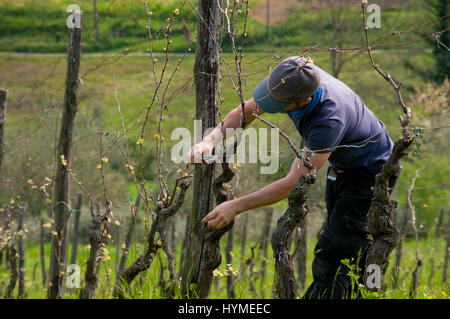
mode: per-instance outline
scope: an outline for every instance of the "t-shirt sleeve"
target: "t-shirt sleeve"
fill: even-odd
[[[310,127],[306,135],[306,145],[310,150],[315,151],[319,153],[324,153],[333,152],[336,146],[338,146],[342,139],[344,135],[344,131],[345,127],[343,123],[339,120],[335,119],[328,119],[328,120],[315,124]]]

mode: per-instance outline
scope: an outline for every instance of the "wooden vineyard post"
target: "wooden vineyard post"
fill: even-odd
[[[218,92],[219,56],[219,9],[217,1],[200,0],[198,6],[197,39],[197,45],[194,72],[196,91],[196,118],[202,121],[202,134],[206,129],[217,126],[218,108]],[[192,210],[189,229],[187,253],[181,273],[182,280],[181,284],[182,294],[185,298],[195,295],[190,289],[199,285],[200,267],[204,243],[208,236],[201,221],[213,208],[213,185],[215,177],[216,164],[207,165],[200,165],[195,168]]]
[[[5,89],[1,89],[0,87],[0,179],[1,177],[1,171],[4,151],[3,150],[4,129],[4,127],[6,122],[7,104],[7,97],[8,91]]]
[[[61,122],[61,126],[57,149],[57,164],[54,188],[53,210],[54,230],[56,233],[52,239],[49,274],[48,299],[62,298],[63,279],[65,271],[67,250],[68,230],[68,223],[71,211],[69,196],[69,173],[72,155],[72,142],[75,126],[75,117],[78,110],[78,96],[79,74],[81,50],[82,22],[82,11],[74,11],[72,14],[76,22],[72,28],[69,28],[69,41],[67,55],[67,70],[63,112]]]

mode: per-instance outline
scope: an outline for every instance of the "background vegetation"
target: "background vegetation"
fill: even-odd
[[[0,190],[0,203],[4,206],[11,202],[26,203],[30,207],[26,220],[26,292],[28,298],[41,298],[45,296],[40,277],[38,257],[39,216],[50,222],[48,204],[36,188],[52,175],[57,127],[64,95],[65,55],[67,49],[66,6],[75,1],[39,0],[0,1],[0,86],[9,90],[7,125],[5,129],[5,151]],[[138,158],[139,121],[135,115],[146,108],[155,86],[151,76],[152,63],[146,52],[148,48],[146,37],[147,16],[141,0],[98,1],[98,41],[93,36],[92,1],[78,0],[84,14],[84,38],[80,77],[83,81],[79,91],[80,106],[75,134],[73,168],[77,177],[91,193],[95,201],[102,202],[103,189],[98,168],[98,132],[102,130],[114,137],[121,132],[121,122],[114,93],[116,89],[128,130],[127,135],[132,157]],[[422,41],[409,45],[392,45],[412,41],[434,32],[435,24],[415,32],[387,38],[379,43],[387,45],[373,51],[377,62],[397,80],[403,81],[403,93],[414,114],[411,127],[420,127],[412,153],[404,163],[404,168],[393,196],[399,203],[398,220],[406,208],[406,194],[417,169],[421,171],[413,193],[420,233],[419,251],[424,264],[417,298],[448,298],[449,286],[442,286],[442,264],[445,252],[445,235],[436,239],[435,230],[440,210],[445,209],[447,221],[450,204],[449,175],[449,84],[447,80],[433,82],[424,73],[436,69],[435,41]],[[320,48],[336,47],[335,26],[329,17],[336,8],[330,8],[320,1],[293,1],[288,14],[283,12],[281,22],[270,26],[270,38],[259,10],[263,1],[250,1],[251,12],[247,25],[248,40],[238,32],[237,40],[245,55],[243,64],[244,94],[249,99],[255,86],[268,74],[279,58],[301,53],[305,46]],[[247,241],[243,255],[240,251],[245,215],[237,216],[232,268],[239,274],[228,273],[222,262],[210,297],[226,298],[225,278],[230,275],[236,278],[237,298],[271,297],[274,272],[270,247],[268,255],[266,280],[261,282],[261,252],[257,251],[252,271],[241,262],[251,257],[251,247],[260,240],[265,209],[248,212]],[[107,254],[101,264],[98,297],[111,297],[115,274],[116,257],[124,238],[125,229],[130,221],[130,204],[135,200],[137,191],[120,154],[110,142],[105,155],[108,159],[105,168],[108,195],[113,201],[114,218],[122,228],[120,239],[112,238],[107,245]],[[393,140],[400,136],[396,97],[390,86],[372,70],[365,52],[355,52],[343,66],[338,77],[352,88],[387,126]],[[195,90],[193,82],[194,53],[188,53],[169,87],[169,94],[176,93],[164,114],[164,161],[169,180],[173,180],[185,167],[171,162],[171,131],[177,127],[188,127],[192,132],[195,106]],[[195,52],[196,1],[151,1],[152,30],[158,30],[177,7],[181,13],[174,27],[167,70],[174,70],[179,59],[189,47]],[[382,29],[370,29],[371,38],[388,35],[395,30],[409,30],[435,19],[424,1],[378,1],[382,9]],[[286,174],[293,157],[288,145],[281,139],[280,169],[276,176],[259,174],[259,165],[241,164],[234,167],[238,174],[230,186],[238,197],[256,189]],[[324,199],[325,174],[320,171],[318,180],[311,190],[308,235],[307,286],[312,280],[310,269],[314,244],[326,213]],[[161,296],[159,285],[161,278],[167,278],[166,257],[162,253],[134,286],[130,298],[157,298]],[[395,289],[390,285],[385,291],[385,298],[406,298],[415,264],[412,227],[408,224],[399,288]],[[151,115],[144,144],[146,180],[155,197],[159,190],[153,136],[158,133],[156,109]],[[358,48],[364,45],[360,9],[357,1],[345,7],[345,30],[342,45],[347,48]],[[184,239],[186,218],[190,208],[191,190],[182,209],[171,222],[173,243],[178,264]],[[145,231],[151,218],[142,211],[128,259],[131,263],[144,249]],[[228,77],[224,76],[221,85],[221,116],[240,103]],[[78,264],[83,265],[87,257],[87,233],[91,222],[86,206],[82,208]],[[268,120],[278,125],[300,145],[300,138],[287,116],[267,115]],[[312,49],[309,54],[317,65],[333,73],[331,52]],[[153,41],[157,69],[163,68],[165,39]],[[224,60],[233,63],[229,41],[224,33],[222,45]],[[7,266],[3,262],[0,266],[0,286],[5,287],[9,277]],[[288,204],[283,201],[276,205],[271,228]],[[71,194],[73,204],[81,190],[76,183],[71,183]],[[186,21],[191,40],[186,39],[181,19]],[[226,65],[221,62],[221,73],[227,74]],[[49,230],[45,235],[49,244],[51,235]],[[256,292],[249,288],[254,280]],[[254,128],[263,127],[262,123],[255,123]],[[136,160],[136,172],[141,169]]]

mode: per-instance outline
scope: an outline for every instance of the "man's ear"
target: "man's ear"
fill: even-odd
[[[310,97],[306,99],[305,98],[303,105],[306,105],[311,102],[312,98]]]
[[[256,105],[256,108],[255,108],[257,115],[261,115],[265,112],[263,110]]]

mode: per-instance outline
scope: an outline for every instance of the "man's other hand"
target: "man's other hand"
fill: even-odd
[[[207,224],[208,227],[214,229],[219,229],[224,227],[230,223],[235,217],[239,212],[236,200],[230,200],[223,203],[219,205],[211,212],[203,218],[202,223]]]

